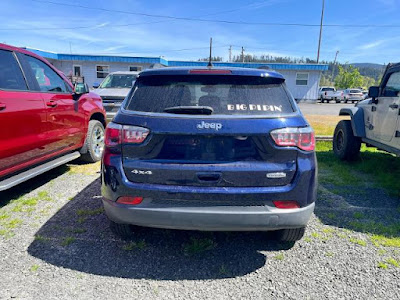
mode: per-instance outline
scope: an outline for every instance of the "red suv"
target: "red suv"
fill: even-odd
[[[106,118],[101,99],[98,95],[89,92],[87,85],[81,84],[74,87],[64,75],[43,58],[28,51],[0,43],[0,191],[7,189],[44,172],[81,156],[85,161],[94,162],[101,159],[104,145],[104,130]]]

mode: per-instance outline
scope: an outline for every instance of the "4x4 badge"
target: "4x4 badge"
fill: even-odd
[[[131,173],[141,175],[152,175],[152,171],[148,170],[149,171],[141,170],[137,170],[135,169],[131,171]]]

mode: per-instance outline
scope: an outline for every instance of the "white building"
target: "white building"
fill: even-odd
[[[45,58],[66,75],[83,77],[84,81],[91,87],[94,83],[100,83],[110,72],[121,71],[141,71],[150,68],[180,66],[206,66],[208,62],[190,61],[170,61],[160,57],[137,57],[119,56],[95,55],[61,54],[43,51],[35,49],[27,49]],[[322,72],[328,70],[328,66],[320,64],[295,64],[273,63],[239,63],[213,62],[213,66],[230,67],[269,68],[280,73],[285,77],[287,86],[296,100],[316,100],[318,96],[319,83]]]

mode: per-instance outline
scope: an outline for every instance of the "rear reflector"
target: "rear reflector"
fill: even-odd
[[[307,151],[313,151],[315,148],[315,137],[314,132],[311,127],[305,127],[303,128],[285,128],[272,131],[271,134],[272,137],[277,146],[286,147],[296,147],[302,150]]]
[[[277,208],[282,209],[289,209],[300,208],[299,204],[295,201],[273,201],[274,204]]]
[[[233,72],[229,70],[209,69],[194,69],[189,71],[189,74],[230,74]]]
[[[143,197],[138,197],[122,196],[124,197],[120,197],[117,199],[117,203],[124,204],[133,205],[137,205],[143,202]]]

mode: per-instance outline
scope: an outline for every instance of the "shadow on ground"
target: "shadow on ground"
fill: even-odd
[[[61,165],[63,166],[58,167],[33,178],[14,187],[8,190],[0,192],[0,208],[6,206],[9,202],[22,196],[36,189],[69,171],[70,168],[66,165]]]
[[[106,276],[129,278],[141,278],[163,280],[185,280],[227,278],[246,275],[264,266],[267,258],[260,251],[273,251],[290,249],[294,244],[282,244],[272,240],[270,235],[266,233],[235,233],[201,232],[156,229],[144,228],[137,228],[135,236],[132,241],[124,241],[117,238],[109,230],[108,221],[102,209],[100,193],[100,181],[96,180],[62,208],[37,232],[35,240],[29,247],[28,252],[32,255],[54,265],[87,273]],[[206,244],[194,246],[195,241]]]
[[[391,237],[400,237],[400,200],[397,181],[400,175],[400,159],[383,152],[362,152],[359,160],[350,163],[340,161],[336,158],[331,150],[317,152],[320,170],[319,177],[320,182],[315,212],[316,216],[325,224],[371,234],[376,234]]]

